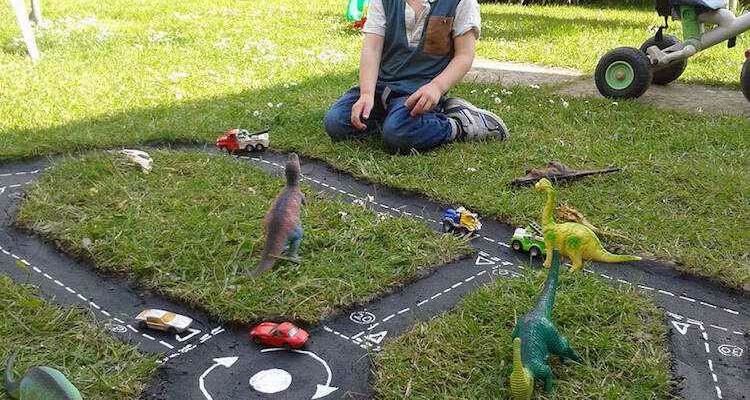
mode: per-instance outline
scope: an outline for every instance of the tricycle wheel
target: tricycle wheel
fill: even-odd
[[[741,84],[742,90],[746,98],[750,101],[750,58],[747,58],[743,66],[740,80]]]
[[[517,241],[513,241],[511,244],[512,249],[516,251],[520,251],[522,248],[522,246],[520,242],[516,240]]]
[[[630,47],[621,47],[610,51],[601,58],[597,66],[595,74],[596,87],[603,96],[614,99],[624,98],[629,99],[640,97],[648,88],[652,80],[652,75],[649,59],[640,50]]]
[[[686,68],[688,63],[687,59],[675,61],[665,66],[652,71],[653,76],[652,81],[653,84],[664,85],[668,84],[679,78]],[[665,35],[662,41],[657,42],[656,37],[651,37],[643,43],[640,49],[644,54],[647,54],[647,49],[652,46],[656,45],[660,49],[664,49],[679,43],[679,41],[675,36]]]

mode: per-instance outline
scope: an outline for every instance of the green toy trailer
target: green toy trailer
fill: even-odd
[[[531,221],[530,225],[525,228],[516,228],[516,229],[511,239],[511,248],[517,251],[521,251],[528,252],[532,258],[545,254],[545,246],[541,228],[537,223]]]
[[[656,8],[659,15],[664,17],[665,25],[659,28],[655,36],[645,41],[640,48],[624,47],[617,48],[607,53],[600,59],[595,72],[596,87],[603,96],[614,99],[625,98],[637,98],[644,94],[651,84],[665,85],[677,79],[685,70],[688,59],[701,51],[726,41],[729,48],[735,47],[737,36],[750,29],[750,11],[737,16],[727,8],[725,0],[656,0]],[[744,94],[750,101],[750,51],[745,51],[746,58],[740,78]],[[682,42],[673,36],[663,35],[663,30],[668,28],[668,17],[682,21],[683,33]],[[715,26],[707,31],[705,26]]]

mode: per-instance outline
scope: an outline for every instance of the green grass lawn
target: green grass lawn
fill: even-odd
[[[500,280],[469,295],[457,309],[426,323],[419,324],[406,334],[386,344],[375,360],[376,365],[374,386],[379,399],[509,399],[509,379],[512,367],[512,350],[511,333],[516,320],[532,308],[543,282],[545,274],[537,272],[518,279]],[[562,366],[556,357],[552,359],[552,369],[557,378],[555,395],[544,396],[541,386],[535,389],[538,399],[670,399],[669,357],[666,348],[666,329],[659,311],[648,301],[634,292],[615,289],[590,276],[578,275],[562,275],[553,316],[559,329],[585,361],[581,364],[566,363]]]
[[[250,321],[280,316],[312,323],[337,308],[366,300],[417,276],[424,267],[443,264],[467,252],[469,247],[453,235],[440,235],[414,220],[381,216],[355,205],[323,198],[306,186],[307,204],[302,217],[305,235],[300,251],[303,261],[300,265],[279,261],[272,271],[254,279],[244,275],[255,269],[263,244],[261,222],[272,200],[283,186],[282,180],[228,157],[194,153],[154,151],[154,171],[146,176],[111,153],[90,155],[80,159],[66,159],[49,171],[31,191],[19,214],[19,223],[53,240],[70,253],[92,260],[97,267],[129,274],[143,285],[204,309],[225,320]]]
[[[142,355],[132,346],[123,343],[111,337],[103,328],[92,323],[89,317],[81,309],[64,309],[47,303],[37,297],[37,292],[29,287],[16,284],[4,275],[0,275],[0,339],[0,358],[4,370],[6,358],[16,350],[18,355],[15,371],[18,378],[30,367],[43,365],[59,369],[79,389],[83,397],[88,400],[136,399],[157,368],[154,357]],[[4,390],[0,390],[0,400],[10,400]]]
[[[650,6],[642,9],[610,8],[599,6],[538,6],[524,7],[512,5],[486,4],[482,6],[483,38],[479,43],[478,50],[479,56],[507,61],[519,61],[573,68],[592,74],[600,57],[609,50],[622,46],[639,48],[646,39],[654,34],[650,28],[661,26],[663,21]],[[688,69],[679,80],[684,82],[728,85],[739,88],[739,80],[745,49],[750,48],[750,34],[738,37],[737,46],[729,50],[724,43],[709,49],[688,60]],[[670,20],[670,28],[666,33],[682,38],[681,22]]]
[[[321,159],[367,179],[423,193],[444,202],[460,203],[507,222],[521,224],[538,215],[543,199],[529,190],[512,190],[505,184],[528,168],[555,159],[574,167],[596,167],[613,164],[624,168],[624,172],[560,188],[560,198],[586,214],[593,223],[624,232],[633,242],[619,243],[619,250],[679,261],[679,269],[733,286],[750,288],[750,207],[744,195],[750,191],[748,119],[659,110],[630,102],[563,98],[545,89],[502,89],[494,85],[462,85],[455,93],[502,115],[512,131],[507,143],[453,145],[419,157],[394,157],[383,152],[377,140],[356,144],[331,144],[321,129],[325,108],[355,81],[360,38],[342,23],[344,4],[339,0],[245,2],[153,1],[133,6],[127,3],[65,0],[46,5],[47,16],[53,21],[40,40],[46,58],[34,68],[10,44],[0,54],[0,161],[36,155],[162,141],[212,142],[219,132],[233,126],[272,127],[272,146]],[[651,11],[483,5],[485,41],[480,43],[480,56],[573,66],[590,71],[598,54],[618,44],[639,43],[647,25],[659,22]],[[723,61],[688,70],[700,80],[734,82],[737,57],[722,56],[726,50],[714,49],[696,59],[696,64],[716,52]],[[0,24],[0,44],[17,35],[12,24]],[[0,20],[12,20],[6,8],[0,7]],[[576,29],[564,29],[566,19],[576,23]],[[535,15],[516,19],[510,12]]]

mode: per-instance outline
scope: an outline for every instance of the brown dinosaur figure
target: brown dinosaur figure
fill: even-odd
[[[286,253],[286,258],[294,262],[299,262],[298,251],[303,235],[303,231],[300,218],[301,207],[305,202],[305,198],[299,186],[300,176],[300,164],[297,154],[291,153],[285,167],[286,186],[276,198],[264,219],[265,244],[261,255],[261,259],[256,269],[250,275],[257,276],[272,268],[277,258],[281,258],[282,253]]]
[[[618,255],[610,253],[604,249],[595,233],[586,226],[575,222],[555,223],[553,215],[556,203],[556,194],[549,179],[543,178],[535,184],[536,191],[546,192],[546,203],[541,216],[542,231],[545,243],[546,258],[544,263],[545,267],[550,267],[552,260],[552,254],[555,249],[559,250],[560,254],[569,258],[572,265],[570,271],[575,272],[582,268],[584,260],[598,261],[611,263],[616,262],[636,261],[642,258],[628,255]]]

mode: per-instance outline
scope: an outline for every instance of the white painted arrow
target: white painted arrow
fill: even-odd
[[[684,323],[676,321],[671,321],[676,330],[683,335],[686,335],[688,329],[690,325],[688,323]]]
[[[224,357],[222,358],[216,358],[212,360],[216,363],[208,368],[199,378],[199,387],[206,400],[213,400],[213,398],[208,392],[205,387],[204,381],[208,374],[216,368],[220,366],[224,366],[226,368],[231,368],[238,359],[238,357]]]
[[[314,353],[309,351],[291,349],[291,351],[302,354],[308,355],[322,364],[326,370],[327,376],[326,384],[322,385],[318,384],[316,387],[316,391],[311,400],[319,399],[324,397],[337,390],[339,388],[330,386],[332,378],[332,373],[330,368],[326,361],[321,358]],[[277,351],[286,350],[285,348],[270,348],[261,350],[262,353],[269,352]]]

